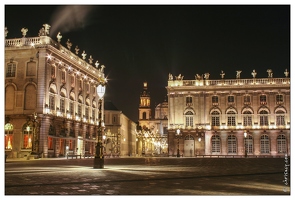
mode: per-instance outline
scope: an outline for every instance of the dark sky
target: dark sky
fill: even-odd
[[[175,76],[181,73],[186,80],[193,80],[196,74],[210,73],[210,79],[219,79],[221,69],[226,73],[225,78],[235,78],[236,70],[242,70],[241,78],[252,78],[251,73],[254,68],[257,72],[257,78],[267,77],[266,69],[272,69],[275,77],[284,77],[283,73],[286,68],[290,71],[290,5],[101,5],[73,6],[67,5],[63,6],[5,5],[5,25],[9,31],[7,39],[22,37],[21,28],[28,27],[27,37],[36,37],[43,24],[47,23],[51,25],[51,37],[56,40],[56,35],[60,31],[63,37],[61,43],[64,47],[68,38],[73,44],[72,51],[77,44],[80,49],[80,55],[85,49],[88,59],[91,54],[93,58],[106,66],[105,72],[109,80],[105,99],[110,100],[129,118],[135,122],[138,122],[138,114],[139,96],[142,90],[143,82],[147,80],[151,97],[152,108],[163,101],[167,93],[166,89],[169,72]]]

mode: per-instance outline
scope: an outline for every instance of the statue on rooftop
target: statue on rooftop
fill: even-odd
[[[67,47],[70,51],[71,50],[72,44],[70,41],[70,39],[68,39],[66,45],[67,43]]]
[[[23,37],[25,37],[27,32],[28,32],[28,29],[26,28],[22,28],[21,30]]]
[[[97,60],[95,63],[96,68],[98,68],[99,64]]]
[[[242,71],[238,70],[240,71],[236,71],[236,78],[239,79],[240,79],[240,75]]]
[[[204,79],[208,80],[210,75],[209,73],[205,73],[204,75]]]
[[[196,74],[195,77],[196,80],[201,80],[202,76],[201,76],[198,74]]]
[[[92,55],[90,55],[89,62],[91,65],[93,62],[93,60]]]
[[[84,61],[86,58],[87,53],[86,55],[85,51],[85,49],[82,54],[81,54]]]
[[[45,33],[45,35],[49,35],[49,30],[51,26],[47,24],[43,24]]]
[[[222,80],[224,78],[225,74],[223,70],[221,70],[221,75],[220,73]]]
[[[284,73],[287,78],[289,74],[289,73],[287,69],[286,68]]]
[[[171,81],[173,80],[173,75],[170,73],[169,72],[168,80]]]
[[[100,72],[103,73],[104,73],[104,69],[105,67],[106,66],[102,65],[101,66]]]
[[[58,43],[62,42],[61,41],[62,36],[59,31],[57,35]]]
[[[273,77],[273,73],[271,69],[267,69],[268,77],[268,78],[272,78]]]
[[[5,27],[5,39],[7,37],[8,31],[7,27]]]
[[[180,73],[179,75],[175,77],[177,81],[178,80],[183,80],[184,75],[183,77]]]
[[[75,48],[75,52],[78,56],[79,53],[79,49],[80,50],[77,45]]]
[[[255,70],[256,69],[254,69],[251,74],[252,74],[253,78],[255,78],[257,74]]]

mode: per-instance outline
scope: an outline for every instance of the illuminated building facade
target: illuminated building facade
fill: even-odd
[[[183,75],[174,76],[170,73],[167,87],[168,101],[168,138],[169,156],[177,156],[178,152],[180,156],[188,157],[201,156],[219,156],[242,157],[279,156],[290,155],[290,82],[289,73],[286,69],[284,78],[273,78],[272,70],[268,69],[266,74],[268,74],[268,78],[256,78],[257,71],[253,70],[251,79],[240,79],[240,75],[241,71],[237,71],[236,79],[224,79],[225,74],[222,70],[220,80],[209,80],[209,72],[201,76],[197,74],[194,80],[183,80]]]
[[[139,111],[139,125],[136,131],[136,155],[140,156],[145,155],[161,155],[163,156],[167,154],[167,139],[168,117],[167,119],[168,113],[168,105],[167,100],[157,105],[154,111],[155,111],[154,118],[152,115],[152,111],[150,103],[151,101],[147,82],[143,82],[143,90],[140,96]]]
[[[12,158],[19,158],[28,157],[32,152],[39,156],[48,157],[59,157],[64,156],[69,152],[71,152],[83,155],[84,153],[95,154],[95,146],[98,136],[98,121],[99,113],[103,113],[103,107],[99,110],[99,101],[96,87],[102,82],[106,82],[103,65],[100,66],[97,61],[93,64],[93,59],[91,55],[86,59],[87,53],[79,51],[78,46],[71,52],[72,43],[68,40],[65,47],[61,45],[61,33],[57,34],[57,42],[49,37],[50,25],[44,24],[37,37],[26,37],[27,28],[21,30],[22,34],[22,38],[12,39],[6,39],[9,30],[5,29],[5,154]]]

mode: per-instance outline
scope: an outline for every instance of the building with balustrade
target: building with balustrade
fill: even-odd
[[[168,103],[168,147],[169,156],[180,156],[191,157],[200,156],[251,157],[284,156],[285,154],[290,155],[290,80],[288,70],[282,71],[282,78],[273,78],[272,70],[268,69],[266,74],[266,78],[256,78],[256,70],[252,72],[252,78],[248,79],[241,79],[240,76],[241,71],[237,71],[236,79],[224,79],[224,72],[221,73],[221,79],[217,80],[209,80],[209,73],[202,75],[197,75],[191,80],[184,80],[182,75],[174,76],[170,73],[167,87]]]
[[[77,45],[72,53],[72,43],[68,40],[65,48],[61,43],[62,36],[59,32],[56,41],[49,37],[50,25],[44,24],[37,37],[26,37],[27,28],[21,30],[22,34],[22,38],[11,39],[7,39],[8,29],[5,27],[5,153],[8,157],[15,158],[20,158],[29,157],[33,153],[38,156],[47,157],[60,157],[65,156],[69,153],[73,153],[81,155],[94,155],[96,144],[99,138],[102,137],[103,131],[99,131],[99,124],[103,126],[104,116],[104,100],[99,99],[97,92],[97,86],[107,82],[104,72],[104,65],[99,65],[98,60],[94,63],[91,55],[86,58],[87,55],[85,51],[80,51]],[[121,120],[117,130],[114,134],[118,134],[118,128],[120,134],[130,139],[128,131],[135,130],[136,125],[126,117],[118,116]],[[128,154],[130,145],[122,143],[124,154]]]

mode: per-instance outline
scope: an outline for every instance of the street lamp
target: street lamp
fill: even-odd
[[[181,135],[180,133],[181,133],[180,129],[177,129],[176,131],[177,145],[177,157],[180,157],[180,153],[179,150],[180,152],[179,147],[179,139]]]
[[[95,155],[94,162],[94,168],[104,168],[104,163],[103,144],[103,136],[104,128],[102,125],[102,103],[103,97],[105,93],[105,82],[100,82],[100,83],[97,87],[97,92],[99,99],[99,116],[98,135],[98,142],[97,142]]]
[[[244,147],[245,151],[245,159],[247,156],[247,133],[245,130],[244,135],[244,137],[245,141],[244,139],[245,147],[245,149]]]

